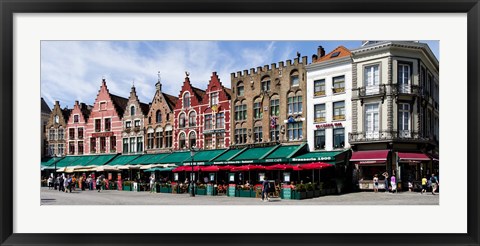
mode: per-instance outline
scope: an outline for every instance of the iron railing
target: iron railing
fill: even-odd
[[[374,132],[363,132],[349,133],[349,143],[360,142],[385,141],[391,140],[414,141],[425,142],[431,140],[427,137],[423,136],[418,132],[410,131],[378,131]]]

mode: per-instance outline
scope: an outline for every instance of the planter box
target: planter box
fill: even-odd
[[[239,192],[239,197],[251,197],[251,190],[244,190],[240,189]]]
[[[159,192],[162,193],[171,193],[171,187],[160,187]]]
[[[206,195],[206,189],[202,189],[198,188],[196,190],[196,194],[199,195]]]
[[[129,185],[123,185],[122,188],[124,191],[131,191],[131,186]]]
[[[309,191],[305,192],[307,193],[307,198],[313,198],[314,194],[314,191]]]
[[[307,192],[305,191],[295,191],[294,194],[295,194],[295,198],[293,199],[299,200],[306,199],[307,197]]]

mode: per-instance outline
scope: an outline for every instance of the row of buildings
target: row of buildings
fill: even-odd
[[[94,103],[89,105],[77,101],[72,109],[63,109],[57,101],[49,114],[47,108],[41,117],[48,117],[44,129],[45,154],[50,156],[83,155],[110,153],[132,154],[169,152],[187,149],[193,146],[202,149],[249,148],[276,145],[296,145],[307,142],[311,152],[320,152],[353,150],[350,160],[356,180],[371,179],[373,173],[384,171],[414,173],[414,180],[428,172],[438,172],[439,113],[439,63],[426,43],[405,41],[365,41],[361,47],[351,50],[341,46],[328,53],[320,46],[309,64],[307,57],[298,55],[296,59],[232,73],[230,77],[230,89],[223,86],[217,74],[213,72],[207,88],[203,90],[192,86],[187,72],[179,94],[174,96],[162,92],[162,84],[159,76],[152,101],[147,104],[140,102],[133,85],[128,98],[110,94],[104,78]]]

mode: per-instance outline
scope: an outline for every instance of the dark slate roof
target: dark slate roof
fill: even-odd
[[[42,96],[41,101],[41,112],[44,113],[49,113],[47,114],[51,113],[51,110],[48,105],[43,98]]]
[[[72,109],[64,108],[65,109],[61,109],[65,122],[67,122],[72,111]]]
[[[232,90],[229,88],[223,87],[225,91],[227,94],[228,99],[231,99],[232,95]]]
[[[140,102],[140,106],[144,115],[148,115],[149,109],[150,109],[150,105],[149,104],[141,103]]]
[[[87,121],[89,117],[91,110],[94,107],[90,105],[86,105],[85,103],[80,103],[80,109],[85,119],[85,121]]]
[[[202,90],[198,88],[192,86],[193,91],[197,98],[200,103],[202,102],[203,98],[205,98],[206,93],[205,90]]]
[[[178,100],[178,97],[173,96],[165,93],[162,93],[166,101],[170,108],[171,109],[173,110],[174,109],[176,104]]]
[[[113,102],[115,108],[117,112],[119,117],[122,118],[124,114],[124,112],[128,103],[128,99],[112,94],[110,94],[110,96]]]

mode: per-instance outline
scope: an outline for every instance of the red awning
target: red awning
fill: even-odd
[[[231,171],[247,171],[260,170],[264,170],[265,168],[264,166],[256,165],[242,165],[244,166],[240,166],[232,168]]]
[[[354,164],[371,164],[382,163],[386,162],[389,151],[390,150],[373,150],[369,151],[358,151],[353,153],[351,158],[350,161],[357,162]]]
[[[428,161],[432,160],[425,154],[421,153],[412,153],[398,152],[398,156],[400,161]]]
[[[181,172],[183,171],[192,172],[192,166],[180,166],[172,170],[172,172]],[[198,166],[194,166],[193,169],[194,173],[195,172],[201,171],[203,167]]]
[[[274,165],[265,167],[265,170],[292,170],[293,168],[293,166],[292,165],[284,164],[278,164]]]
[[[304,170],[319,169],[323,169],[328,167],[332,167],[334,165],[330,164],[321,162],[313,162],[315,163],[310,163],[301,165],[300,167]]]

